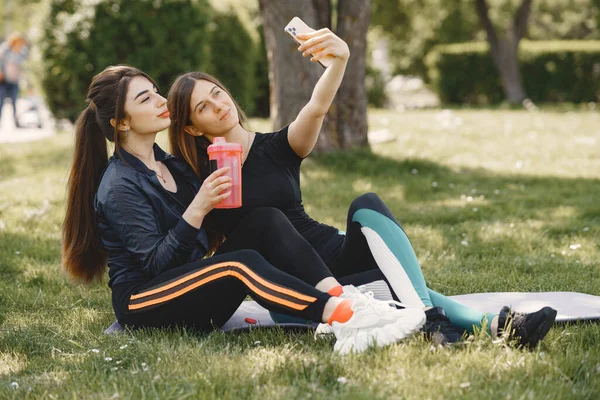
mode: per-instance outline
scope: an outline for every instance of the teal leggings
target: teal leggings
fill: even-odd
[[[343,244],[339,248],[334,273],[345,266],[355,266],[364,270],[372,268],[373,262],[380,269],[396,295],[402,302],[413,306],[442,307],[453,324],[470,332],[485,326],[488,332],[491,321],[498,314],[483,313],[466,306],[428,288],[416,255],[408,237],[383,201],[375,193],[369,193],[359,197],[353,201],[348,214],[347,229]],[[364,259],[364,253],[369,253],[369,259]]]

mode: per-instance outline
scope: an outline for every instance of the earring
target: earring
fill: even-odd
[[[126,128],[126,130],[125,135],[128,136],[129,134],[129,128]]]

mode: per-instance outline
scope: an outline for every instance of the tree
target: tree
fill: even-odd
[[[32,14],[35,14],[39,9],[42,2],[41,0],[0,0],[0,37],[6,37],[14,31],[19,31],[25,34],[32,25]]]
[[[243,25],[238,17],[232,10],[222,12],[216,12],[209,29],[208,43],[210,43],[210,47],[207,66],[207,72],[217,77],[228,89],[247,115],[253,115],[255,110],[254,99],[256,95],[255,60],[257,56],[255,52],[255,45],[250,35]]]
[[[476,0],[476,8],[478,15],[485,30],[490,47],[490,51],[495,64],[499,72],[506,98],[511,103],[521,103],[526,97],[521,80],[518,61],[518,49],[520,40],[524,37],[527,31],[527,26],[531,8],[532,0],[522,0],[520,5],[515,14],[512,21],[505,27],[503,35],[499,36],[489,16],[489,8],[486,0]]]
[[[74,121],[85,106],[85,96],[92,77],[110,65],[129,64],[147,72],[157,83],[164,94],[176,76],[185,71],[204,69],[207,51],[207,31],[211,10],[206,0],[140,0],[136,1],[118,0],[95,1],[93,8],[88,0],[52,0],[49,13],[43,28],[42,49],[45,73],[42,83],[50,111],[57,117]]]
[[[372,26],[380,27],[388,43],[393,75],[400,74],[418,75],[427,81],[427,68],[424,62],[425,55],[436,45],[470,41],[475,39],[478,29],[479,22],[476,14],[473,9],[472,0],[373,0],[372,15]]]
[[[373,0],[371,26],[379,28],[380,34],[388,41],[392,74],[412,74],[427,79],[427,68],[424,62],[425,55],[436,45],[486,40],[486,33],[481,24],[473,0]],[[600,11],[600,0],[537,0],[532,2],[526,38],[533,40],[600,40]],[[486,0],[491,20],[498,25],[505,25],[511,20],[514,14],[516,0]]]
[[[334,11],[330,0],[312,0],[308,1],[286,0],[275,1],[259,0],[260,9],[269,63],[269,78],[271,90],[271,115],[274,120],[274,127],[280,127],[291,122],[310,98],[313,89],[323,70],[319,65],[315,65],[302,58],[295,48],[299,46],[284,33],[284,28],[294,16],[298,16],[314,29],[328,27],[349,44],[351,55],[346,70],[346,74],[335,99],[327,115],[315,149],[321,152],[367,145],[367,99],[365,83],[366,61],[366,36],[370,20],[370,0],[338,0]],[[335,10],[337,16],[336,29],[331,22]]]

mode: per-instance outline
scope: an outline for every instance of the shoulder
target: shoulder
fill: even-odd
[[[289,125],[287,125],[279,130],[267,133],[263,133],[257,132],[256,135],[253,146],[261,147],[268,146],[273,146],[278,147],[282,146],[285,147],[289,147],[288,136],[288,129]]]
[[[137,176],[137,171],[126,165],[119,159],[115,157],[111,159],[104,172],[98,187],[96,197],[98,202],[101,204],[111,201],[120,200],[126,200],[134,196],[136,201],[139,201],[140,194],[143,194],[142,186]]]
[[[262,134],[257,134],[255,140],[257,152],[268,154],[278,162],[278,163],[296,167],[302,162],[302,158],[298,156],[290,146],[288,138],[288,131],[289,125],[287,125],[282,128],[273,132]]]

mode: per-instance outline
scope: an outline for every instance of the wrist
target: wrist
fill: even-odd
[[[182,216],[188,223],[194,227],[199,228],[202,224],[204,217],[209,213],[202,209],[196,209],[191,207],[186,210]]]

